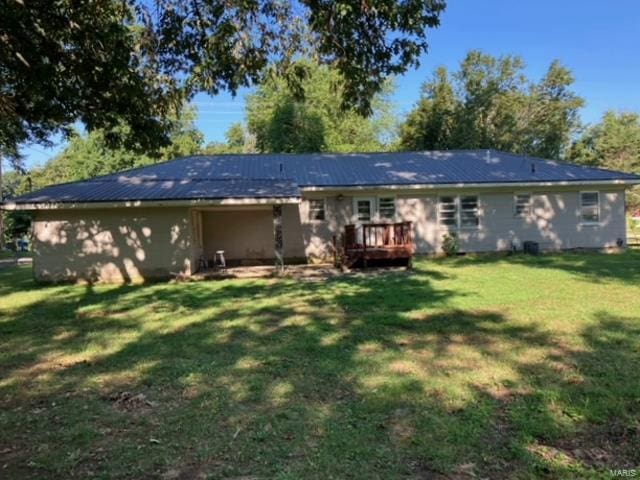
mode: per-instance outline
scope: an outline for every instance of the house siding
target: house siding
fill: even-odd
[[[413,223],[414,240],[417,253],[440,253],[444,234],[454,231],[459,234],[461,251],[468,252],[481,252],[509,250],[514,243],[520,249],[523,241],[531,240],[539,242],[542,250],[556,250],[578,248],[603,248],[616,247],[619,238],[626,244],[624,189],[563,188],[541,190],[531,189],[461,190],[443,190],[399,191],[394,193],[396,200],[396,221],[409,221]],[[300,209],[304,230],[312,241],[313,253],[330,252],[333,235],[339,235],[346,224],[354,222],[353,213],[353,197],[370,197],[389,196],[388,191],[381,195],[379,191],[362,191],[355,195],[345,192],[334,192],[326,198],[327,208],[327,220],[320,226],[308,221],[308,198],[323,198],[320,192],[312,192],[302,201]],[[479,200],[480,226],[476,229],[447,229],[438,224],[438,197],[444,195],[477,195]],[[581,224],[579,197],[582,190],[600,191],[600,222],[596,225]],[[514,194],[527,192],[532,194],[532,213],[525,218],[514,216]]]
[[[34,254],[34,275],[40,281],[83,280],[113,282],[122,282],[190,275],[197,267],[200,255],[212,260],[215,250],[222,249],[229,260],[262,260],[274,258],[272,207],[256,207],[244,209],[230,208],[213,211],[182,207],[136,207],[120,209],[58,209],[37,211],[33,224]],[[459,230],[461,251],[474,252],[509,250],[512,244],[519,246],[526,240],[538,241],[544,250],[615,247],[620,238],[625,244],[624,188],[583,189],[600,191],[600,222],[596,225],[585,225],[580,222],[580,187],[543,189],[439,190],[359,191],[356,196],[350,191],[307,192],[299,205],[283,205],[283,236],[285,260],[299,259],[315,262],[331,261],[334,253],[333,238],[340,236],[347,224],[354,223],[354,197],[395,196],[396,221],[412,221],[416,253],[431,254],[441,252],[442,237],[448,231],[438,225],[437,202],[440,195],[479,195],[480,227],[473,230]],[[526,219],[514,216],[514,195],[518,192],[532,193],[533,206],[531,214]],[[325,200],[325,220],[315,221],[309,219],[309,202],[311,198]]]
[[[273,215],[271,205],[262,208],[244,209],[221,209],[213,211],[202,211],[203,249],[204,256],[209,259],[214,259],[215,250],[223,250],[226,259],[231,261],[250,260],[265,260],[274,258]]]
[[[81,280],[118,283],[123,282],[136,282],[154,278],[165,278],[190,275],[192,268],[191,230],[187,208],[152,208],[115,209],[41,210],[36,212],[32,227],[34,251],[34,274],[37,280],[48,282]]]

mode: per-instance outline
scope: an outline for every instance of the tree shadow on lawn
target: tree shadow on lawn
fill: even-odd
[[[640,284],[640,249],[629,249],[623,252],[607,254],[599,252],[571,252],[545,253],[538,256],[534,256],[521,254],[509,255],[489,253],[485,254],[472,254],[442,261],[461,267],[468,265],[486,265],[515,264],[533,268],[563,271],[597,283],[612,281],[619,281],[629,284]]]
[[[0,463],[10,477],[83,477],[93,474],[109,477],[219,478],[248,475],[264,478],[464,478],[479,475],[502,479],[505,475],[554,477],[591,474],[593,469],[614,468],[638,462],[636,450],[607,448],[622,437],[630,445],[639,438],[638,318],[616,318],[600,312],[581,332],[582,348],[567,344],[533,324],[523,324],[494,311],[461,311],[448,304],[458,293],[436,288],[425,271],[333,280],[322,283],[246,281],[103,288],[72,289],[60,296],[10,312],[13,319],[0,323],[0,336],[5,350],[0,387],[1,416]],[[125,391],[146,395],[143,403],[122,409],[113,402]],[[608,431],[608,422],[623,432],[617,437],[592,434]]]

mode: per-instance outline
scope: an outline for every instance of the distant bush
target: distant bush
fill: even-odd
[[[454,232],[449,234],[445,234],[443,238],[442,249],[447,256],[453,256],[457,254],[460,248],[459,239],[456,233]]]

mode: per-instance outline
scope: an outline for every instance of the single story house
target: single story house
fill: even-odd
[[[341,237],[348,225],[352,230],[371,223],[410,222],[415,253],[439,253],[445,233],[457,232],[462,252],[500,251],[521,247],[524,241],[536,241],[545,250],[620,247],[626,246],[625,209],[625,187],[640,184],[640,176],[491,150],[472,150],[355,154],[254,154],[193,156],[82,181],[52,186],[5,202],[3,209],[33,211],[34,275],[41,282],[83,279],[117,282],[174,276],[189,276],[222,249],[228,262],[321,262],[333,259],[335,237]]]

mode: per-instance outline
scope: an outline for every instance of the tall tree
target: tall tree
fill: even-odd
[[[607,111],[602,117],[601,121],[585,129],[581,136],[573,143],[568,154],[568,158],[579,163],[635,173],[640,173],[640,114],[633,112],[621,112]]]
[[[203,153],[211,155],[218,154],[257,153],[255,142],[255,136],[248,131],[245,124],[239,122],[235,122],[229,127],[225,133],[225,142],[211,142],[203,149]]]
[[[0,243],[3,246],[15,239],[26,235],[30,226],[31,216],[30,212],[18,211],[13,211],[9,212],[0,212],[3,217],[1,220],[4,224],[3,234]],[[27,184],[24,172],[15,169],[6,172],[3,178],[6,196],[10,197],[21,193]]]
[[[578,111],[584,102],[569,89],[573,81],[569,71],[557,62],[553,62],[544,77],[537,83],[528,80],[523,73],[524,64],[521,58],[516,56],[507,56],[496,58],[478,51],[471,51],[461,63],[459,70],[450,76],[443,67],[436,70],[432,79],[423,85],[423,94],[415,108],[410,112],[400,129],[400,146],[405,149],[474,148],[492,148],[553,158],[561,156],[579,125]]]
[[[109,131],[124,121],[131,130],[130,140],[149,149],[168,144],[171,113],[198,90],[214,94],[224,89],[233,91],[260,81],[270,65],[275,65],[292,82],[304,74],[298,68],[290,70],[291,60],[313,45],[320,61],[332,64],[344,77],[344,104],[368,112],[373,95],[382,89],[386,77],[403,72],[415,65],[426,50],[428,29],[439,25],[439,16],[445,5],[443,0],[405,0],[398,2],[364,2],[317,0],[284,1],[276,0],[123,0],[86,1],[60,0],[3,0],[0,21],[0,110],[3,120],[0,126],[0,147],[13,148],[26,141],[46,142],[50,134],[59,130],[68,134],[73,123],[80,120],[90,130],[101,128]]]
[[[121,146],[114,146],[106,139],[110,136],[126,136],[130,134],[128,125],[122,124],[107,132],[101,129],[81,134],[75,132],[71,137],[69,143],[64,150],[46,163],[43,168],[32,169],[23,179],[22,185],[17,192],[22,193],[28,188],[40,188],[53,183],[66,182],[89,178],[139,166],[151,164],[156,162],[199,153],[202,147],[203,135],[194,125],[196,114],[194,108],[186,108],[177,119],[172,119],[174,127],[169,136],[170,144],[162,148],[153,156],[139,153]]]
[[[246,113],[248,132],[255,137],[257,150],[263,152],[375,151],[387,148],[395,127],[391,103],[387,98],[392,86],[388,83],[385,91],[371,99],[372,115],[366,118],[358,110],[341,108],[346,93],[344,80],[337,70],[316,63],[311,59],[297,62],[307,73],[300,85],[302,97],[298,96],[284,79],[274,76],[269,78],[247,97]]]
[[[432,80],[425,82],[422,86],[422,95],[417,105],[408,115],[406,120],[400,127],[400,142],[405,149],[414,150],[423,149],[427,146],[434,150],[452,148],[455,119],[456,99],[448,73],[445,67],[439,67],[435,72]]]
[[[568,153],[568,158],[577,163],[640,174],[640,114],[635,112],[619,112],[607,111],[603,116],[600,122],[586,128],[579,138],[573,143]],[[630,191],[628,198],[628,204],[634,208],[640,208],[640,190],[636,188]]]
[[[81,122],[89,132],[101,128],[107,141],[125,140],[124,148],[150,152],[169,144],[169,135],[173,127],[170,120],[183,103],[200,90],[214,95],[225,89],[236,93],[238,88],[258,83],[273,64],[293,86],[305,73],[291,68],[291,60],[314,45],[320,61],[332,64],[345,77],[343,104],[368,114],[372,97],[382,89],[385,79],[418,64],[420,56],[427,51],[427,30],[439,26],[439,17],[445,6],[444,0],[404,0],[397,2],[354,2],[350,0],[248,0],[84,0],[1,0],[0,23],[0,156],[15,154],[21,144],[32,142],[46,144],[53,133],[72,134],[74,123]],[[110,135],[124,123],[127,127],[128,136]]]

